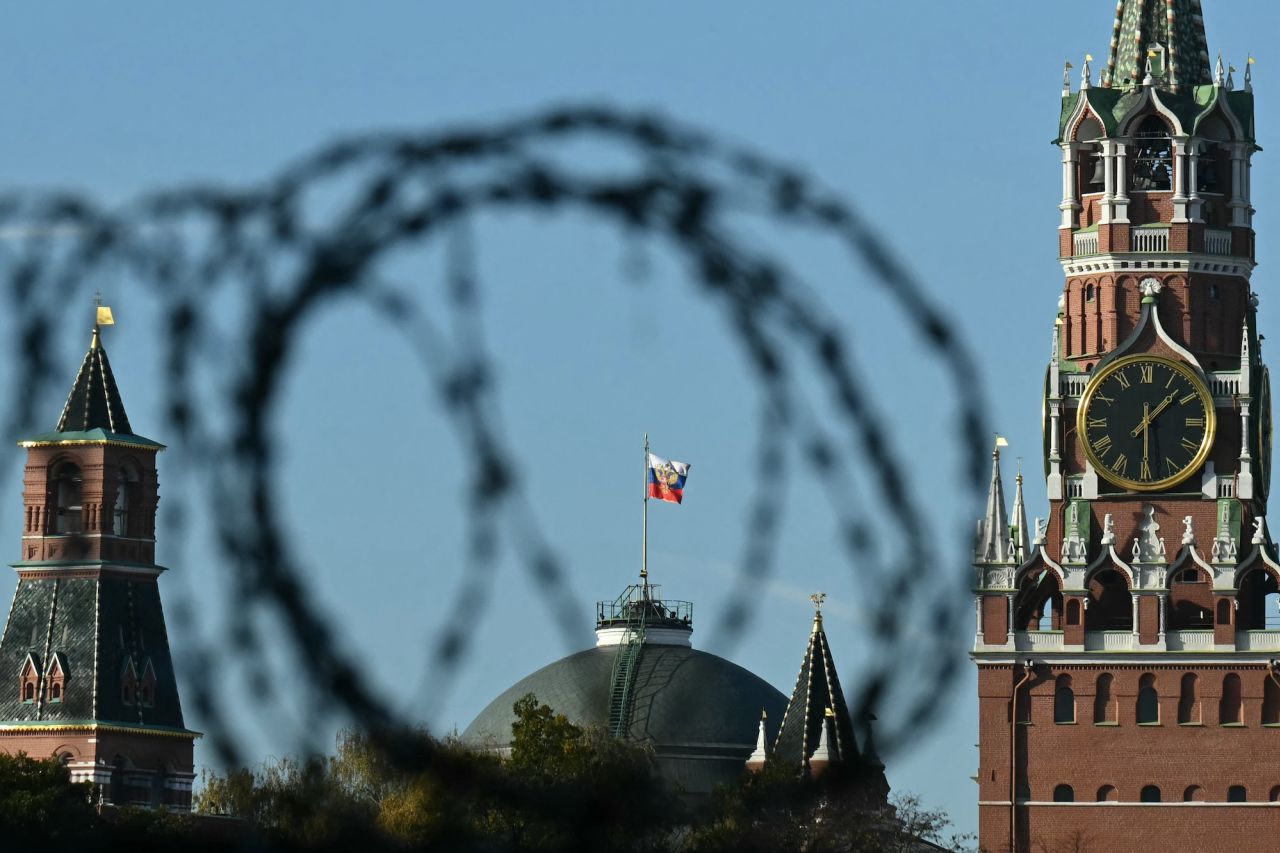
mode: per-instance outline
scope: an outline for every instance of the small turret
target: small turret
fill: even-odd
[[[975,562],[986,564],[994,564],[1010,562],[1013,558],[1009,544],[1009,525],[1000,469],[1000,453],[999,448],[1004,439],[997,439],[997,444],[992,453],[993,464],[986,511],[983,519],[979,521],[977,543],[975,550]]]

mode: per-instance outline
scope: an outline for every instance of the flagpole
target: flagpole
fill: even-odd
[[[644,590],[644,598],[648,598],[647,545],[647,508],[649,496],[648,480],[649,476],[649,438],[646,431],[644,438],[644,474],[642,540],[642,565],[640,576]]]

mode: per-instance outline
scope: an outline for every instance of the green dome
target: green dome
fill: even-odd
[[[637,663],[629,731],[629,738],[652,745],[663,777],[689,794],[708,795],[715,784],[734,780],[743,770],[745,761],[756,746],[761,709],[767,712],[767,734],[771,743],[787,705],[786,697],[758,676],[723,658],[685,646],[646,643]],[[463,741],[480,748],[502,748],[510,745],[515,701],[529,692],[578,725],[608,727],[611,681],[617,646],[602,646],[578,652],[553,663],[524,678],[493,700],[462,733]]]

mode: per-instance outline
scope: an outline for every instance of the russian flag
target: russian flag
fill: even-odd
[[[677,461],[664,459],[651,453],[648,456],[648,497],[669,502],[681,503],[684,488],[690,464]]]

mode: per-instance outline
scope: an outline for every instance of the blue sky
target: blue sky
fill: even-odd
[[[603,100],[622,108],[657,110],[797,164],[875,220],[977,352],[989,390],[990,422],[1011,440],[1007,485],[1011,493],[1014,455],[1027,458],[1029,514],[1045,514],[1038,468],[1040,392],[1061,272],[1055,256],[1060,170],[1055,136],[1063,58],[1104,63],[1114,7],[1112,0],[1065,2],[647,4],[625,8],[583,4],[150,4],[11,8],[0,40],[5,116],[0,165],[6,187],[80,189],[109,204],[188,179],[247,185],[332,137],[374,129],[423,129],[509,117],[555,103]],[[650,565],[671,596],[695,601],[696,646],[717,648],[710,630],[739,555],[746,493],[764,472],[752,470],[755,405],[749,374],[719,319],[696,294],[679,262],[655,249],[647,283],[637,288],[620,273],[629,248],[612,231],[571,216],[545,220],[516,215],[484,219],[476,230],[488,338],[498,355],[504,430],[520,453],[538,517],[584,603],[582,638],[589,636],[591,600],[614,597],[638,566],[640,439],[649,430],[656,452],[693,463],[685,506],[653,508]],[[444,692],[419,690],[430,643],[462,581],[461,453],[406,350],[364,312],[337,307],[312,326],[297,357],[277,426],[288,439],[281,499],[320,607],[344,627],[353,652],[401,711],[459,730],[510,682],[572,650],[548,622],[531,581],[504,556],[489,606],[475,613],[466,667]],[[936,398],[951,393],[940,370],[917,356],[903,319],[825,246],[786,242],[815,291],[850,333],[931,527],[953,552],[971,521]],[[786,522],[775,581],[761,590],[762,615],[730,657],[789,693],[804,647],[815,588],[830,594],[827,625],[838,660],[854,665],[866,651],[858,581],[839,556],[829,510],[817,485],[799,480],[779,500]],[[891,757],[890,783],[949,811],[963,830],[976,829],[976,700],[969,666],[962,682],[912,751]],[[111,299],[120,324],[106,340],[135,428],[161,441],[152,305],[122,281]],[[1270,149],[1275,73],[1262,33],[1280,32],[1280,6],[1262,2],[1205,0],[1209,44],[1238,66],[1254,51],[1259,142]],[[163,595],[196,603],[197,620],[169,626],[175,648],[216,629],[230,589],[200,525],[186,544],[165,541],[162,517]],[[225,693],[256,760],[279,751],[303,694],[266,709],[237,681]],[[1280,341],[1267,287],[1276,171],[1266,152],[1254,166],[1263,333]],[[88,307],[69,306],[61,347],[70,371],[87,341]],[[18,544],[18,483],[0,482],[0,538]],[[162,470],[162,493],[199,488]],[[283,673],[289,655],[272,646],[261,652]],[[64,388],[56,388],[46,421],[52,426]]]

